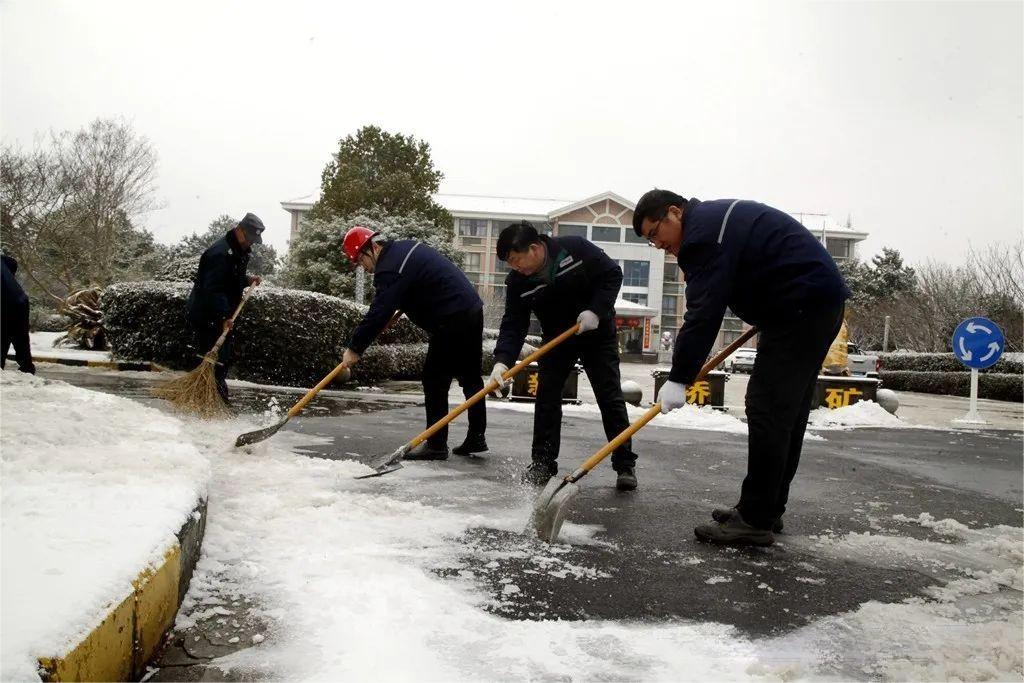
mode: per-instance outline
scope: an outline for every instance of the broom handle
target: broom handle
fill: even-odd
[[[630,438],[659,414],[661,410],[661,402],[659,401],[651,406],[644,415],[622,432],[583,463],[568,479],[574,482],[586,474],[606,457]],[[694,384],[701,380],[727,357],[757,333],[757,328],[750,328],[737,339],[717,354],[704,365],[694,380]]]
[[[291,419],[304,409],[304,408],[315,396],[318,393],[331,383],[339,374],[350,366],[343,362],[338,365],[314,387],[307,392],[287,413],[287,419]],[[403,314],[401,310],[397,310],[393,315],[383,329],[382,333],[390,328]]]
[[[445,426],[470,407],[484,398],[498,387],[498,383],[492,379],[479,391],[460,405],[449,412],[446,416],[418,435],[407,444],[407,448],[412,448],[420,444]],[[505,381],[511,379],[531,363],[537,360],[554,348],[577,333],[580,325],[577,323],[539,348],[501,375]]]
[[[230,319],[232,325],[240,313],[246,302],[256,285],[251,285],[245,289],[242,298]],[[224,330],[217,340],[214,346],[207,355],[211,355],[216,356],[224,343],[228,334],[232,330],[229,328]]]

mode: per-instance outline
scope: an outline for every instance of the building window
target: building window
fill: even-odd
[[[677,311],[677,298],[673,296],[665,296],[662,300],[662,308],[661,306],[662,313],[673,317]]]
[[[647,261],[624,260],[623,263],[623,286],[632,287],[648,287],[649,271],[650,263]]]
[[[636,235],[632,227],[628,226],[624,229],[625,239],[625,243],[643,244],[647,243],[646,238]]]
[[[458,223],[458,234],[471,237],[485,237],[487,230],[487,220],[459,218]]]
[[[587,236],[587,226],[585,225],[565,224],[559,223],[558,228],[558,236],[576,236],[586,238]]]
[[[622,296],[623,300],[645,306],[647,305],[648,298],[647,294],[633,293],[623,293]]]
[[[622,229],[618,226],[612,227],[595,225],[592,229],[592,239],[596,242],[621,242],[621,237]]]
[[[464,270],[468,272],[479,272],[481,269],[481,260],[482,254],[477,252],[468,252],[464,254]]]
[[[826,248],[830,255],[835,259],[849,259],[851,255],[852,240],[839,238],[826,237]]]

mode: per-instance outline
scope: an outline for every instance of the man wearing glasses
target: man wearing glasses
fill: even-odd
[[[770,545],[781,528],[791,483],[797,469],[816,379],[830,345],[839,330],[849,292],[835,264],[821,243],[802,224],[783,212],[751,200],[689,200],[670,191],[655,189],[643,195],[634,210],[633,229],[653,246],[676,256],[685,279],[687,309],[675,343],[669,380],[660,392],[663,414],[686,404],[686,388],[693,380],[714,346],[727,306],[740,319],[759,328],[757,356],[745,396],[748,427],[748,467],[737,506],[712,510],[713,522],[695,527],[697,539],[714,543]]]

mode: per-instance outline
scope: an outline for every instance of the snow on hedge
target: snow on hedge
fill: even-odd
[[[187,438],[181,421],[137,402],[15,372],[0,373],[0,403],[3,419],[0,447],[2,466],[2,605],[2,680],[35,680],[37,657],[64,654],[131,592],[132,582],[150,562],[159,562],[201,497],[205,497],[210,471],[209,462]]]
[[[306,387],[313,386],[337,364],[353,331],[367,310],[366,306],[320,293],[261,286],[256,289],[236,323],[235,334],[236,363],[231,376],[257,383]],[[192,369],[198,361],[196,354],[207,352],[197,348],[186,319],[186,303],[191,284],[178,282],[117,283],[105,289],[102,299],[104,320],[114,357],[132,360],[150,360],[178,369]],[[369,348],[355,369],[353,379],[360,384],[373,384],[388,379],[419,379],[426,352],[426,334],[403,316]],[[484,341],[485,356],[481,373],[489,373],[493,358],[493,341]]]

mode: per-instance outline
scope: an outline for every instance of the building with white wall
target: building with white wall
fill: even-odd
[[[682,322],[685,305],[685,287],[674,257],[649,246],[645,240],[635,235],[632,228],[633,202],[611,191],[606,191],[581,200],[546,198],[437,194],[433,198],[451,213],[454,219],[456,246],[464,255],[464,270],[490,309],[500,308],[504,299],[504,279],[509,268],[495,256],[498,233],[510,224],[524,220],[530,221],[541,233],[583,236],[595,243],[622,267],[624,279],[616,307],[621,351],[625,359],[653,360],[662,348],[661,335],[667,331],[669,345]],[[857,244],[868,235],[837,224],[823,213],[792,213],[822,241],[837,261],[854,258]],[[293,239],[301,229],[301,220],[319,196],[314,194],[281,202],[282,208],[291,214],[291,234]],[[743,332],[743,323],[730,315],[725,321],[718,340],[718,347],[726,345]]]

